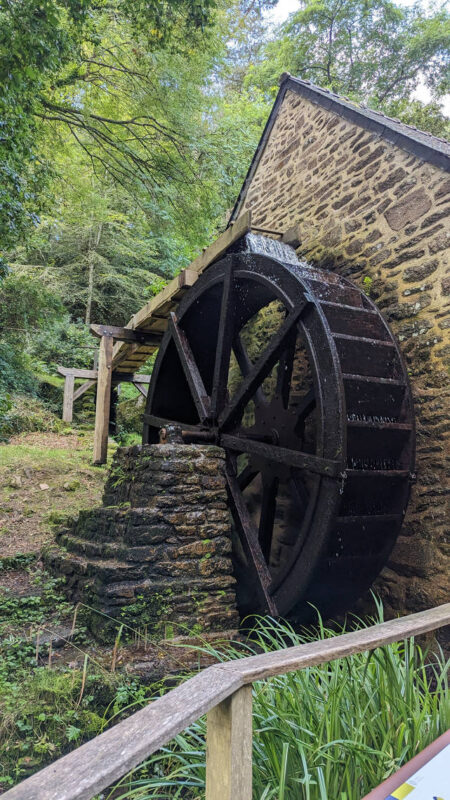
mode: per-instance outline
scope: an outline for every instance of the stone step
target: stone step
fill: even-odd
[[[69,532],[78,539],[88,540],[91,544],[96,542],[103,544],[109,542],[113,544],[122,541],[130,545],[151,544],[155,545],[165,541],[171,536],[174,530],[173,525],[168,524],[160,512],[143,508],[132,508],[99,507],[91,510],[80,512],[79,518],[72,529],[64,529],[57,534],[62,537]]]
[[[59,537],[59,544],[70,552],[89,558],[109,558],[121,560],[128,562],[153,562],[162,555],[161,551],[162,547],[142,546],[128,547],[124,541],[100,543],[78,537],[71,532],[67,532]]]
[[[69,552],[59,548],[55,548],[50,558],[52,565],[65,575],[69,575],[73,574],[88,578],[95,578],[101,582],[106,583],[110,581],[135,580],[142,579],[146,573],[146,569],[145,564],[138,564],[134,562],[125,562],[112,558],[85,557],[75,553]]]

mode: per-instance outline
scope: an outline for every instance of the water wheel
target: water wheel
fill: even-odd
[[[350,281],[299,262],[293,249],[272,240],[250,234],[220,261],[208,268],[172,314],[153,371],[144,418],[144,443],[158,441],[160,427],[175,423],[181,427],[185,441],[218,443],[225,449],[229,500],[235,528],[234,564],[238,583],[238,601],[242,613],[292,614],[304,622],[312,615],[311,603],[325,615],[349,608],[374,580],[391,552],[406,510],[414,461],[414,426],[412,401],[405,368],[396,342],[385,321],[370,299]]]

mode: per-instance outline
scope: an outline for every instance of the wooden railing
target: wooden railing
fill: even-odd
[[[328,639],[211,666],[102,734],[68,754],[4,794],[4,800],[90,800],[95,795],[118,780],[202,716],[207,713],[206,800],[252,800],[252,686],[253,682],[345,657],[431,631],[450,623],[450,603],[429,610]]]

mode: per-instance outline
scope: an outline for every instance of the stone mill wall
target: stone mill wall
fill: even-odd
[[[388,605],[397,611],[415,610],[448,600],[450,558],[448,541],[449,451],[450,278],[449,249],[450,176],[442,170],[411,155],[374,134],[288,90],[240,210],[251,209],[253,226],[284,232],[295,226],[300,245],[297,252],[314,264],[346,275],[367,291],[380,308],[400,342],[411,379],[417,419],[417,479],[402,532],[387,568],[383,572],[377,587]]]
[[[72,526],[59,532],[56,545],[46,553],[46,562],[52,571],[65,577],[66,590],[72,600],[81,602],[96,610],[89,615],[88,624],[100,639],[109,640],[121,622],[158,639],[181,635],[235,631],[240,623],[236,608],[231,551],[231,531],[224,472],[224,454],[221,448],[210,446],[167,444],[120,448],[116,453],[105,488],[102,507],[82,512]]]

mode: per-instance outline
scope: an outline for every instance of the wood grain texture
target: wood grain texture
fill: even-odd
[[[213,708],[207,715],[207,735],[206,746],[207,750],[206,771],[206,800],[252,800],[252,686],[245,686]]]
[[[127,327],[122,327],[99,324],[90,324],[90,332],[95,336],[99,338],[103,336],[110,336],[118,341],[146,343],[158,347],[161,337],[160,335],[156,336],[155,334],[143,331],[137,331]]]
[[[57,369],[58,373],[64,376],[73,376],[74,378],[93,379],[97,379],[98,374],[97,370],[93,370],[72,368],[66,368],[58,365]]]
[[[73,414],[74,390],[74,380],[75,380],[73,375],[66,375],[64,383],[63,408],[63,413],[62,417],[63,421],[68,422],[72,422]]]
[[[406,638],[424,633],[450,624],[450,602],[428,610],[389,621],[361,630],[331,638],[256,656],[241,659],[223,665],[224,670],[237,670],[244,683],[248,683],[301,669],[367,651]]]
[[[109,336],[103,336],[100,340],[98,371],[94,441],[93,464],[102,464],[106,462],[107,458],[108,433],[111,398],[112,369],[113,339]]]
[[[80,397],[93,386],[95,385],[96,381],[97,380],[88,380],[80,386],[74,391],[73,399],[74,401],[78,399]]]
[[[254,681],[315,665],[369,650],[412,636],[428,632],[450,623],[450,602],[438,607],[323,641],[319,641],[262,655],[245,658],[208,668],[135,714],[2,795],[5,800],[88,800],[139,764],[152,753],[164,745],[193,722],[240,689]]]

